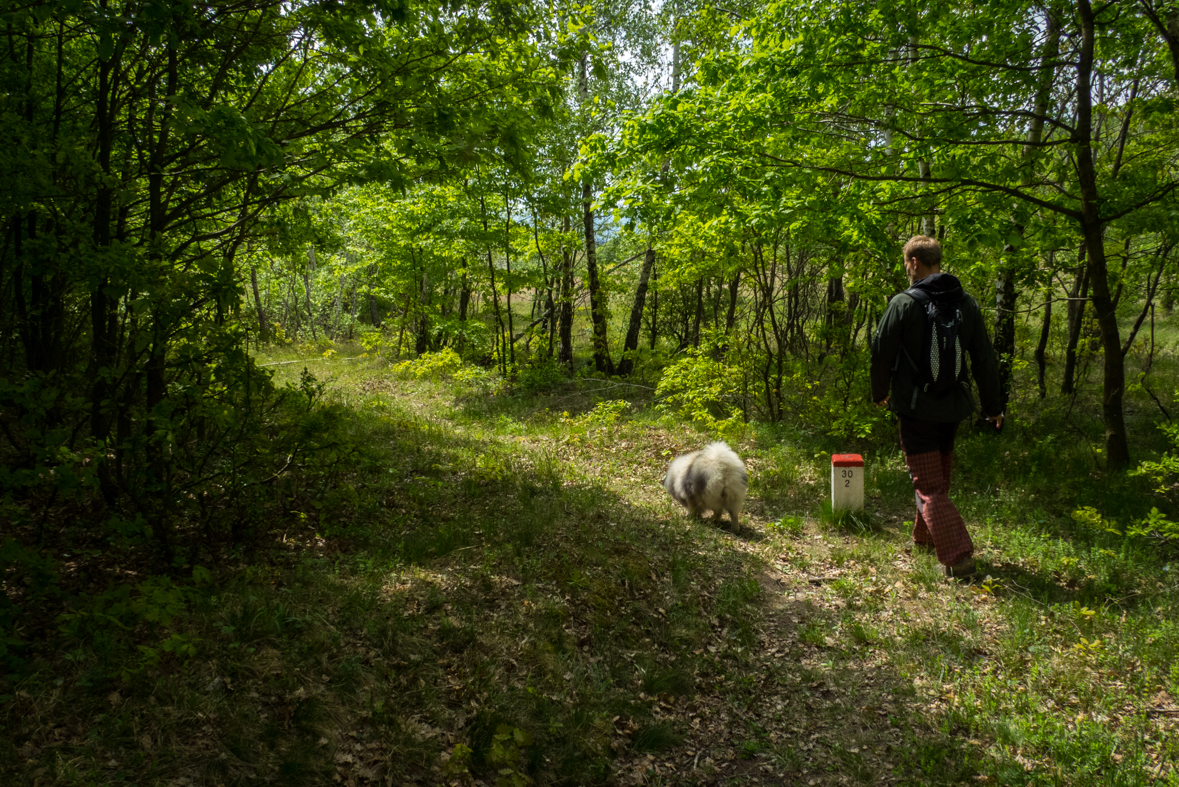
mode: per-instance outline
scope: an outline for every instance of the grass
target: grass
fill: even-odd
[[[1179,784],[1179,628],[1174,556],[1080,526],[1070,515],[1078,505],[1093,505],[1109,517],[1141,516],[1154,503],[1141,479],[1102,474],[1092,452],[1100,439],[1065,408],[1016,421],[1001,438],[967,433],[960,440],[954,495],[972,528],[985,578],[969,584],[946,581],[933,557],[907,550],[913,492],[893,441],[865,442],[867,514],[853,519],[824,515],[830,454],[843,447],[819,434],[752,424],[736,448],[750,466],[751,488],[744,532],[686,519],[657,481],[671,457],[710,438],[652,409],[644,388],[589,381],[524,393],[491,380],[418,379],[379,360],[316,359],[305,364],[325,382],[356,452],[350,472],[275,528],[275,544],[257,553],[222,554],[170,624],[122,638],[82,632],[19,684],[1,706],[0,782],[16,784],[639,784]],[[166,633],[189,637],[192,654],[161,650]],[[271,367],[294,380],[304,363]],[[1134,433],[1148,435],[1143,407]],[[287,350],[269,361],[298,360]]]

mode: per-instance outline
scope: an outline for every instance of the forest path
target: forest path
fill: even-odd
[[[522,478],[559,477],[549,553],[586,562],[558,574],[562,608],[571,613],[568,627],[590,659],[612,657],[596,651],[603,647],[636,664],[645,661],[632,698],[642,713],[613,715],[611,777],[621,783],[750,784],[820,784],[955,783],[971,778],[981,742],[962,738],[945,728],[946,676],[924,672],[944,644],[971,658],[1001,624],[987,613],[992,591],[943,579],[934,559],[909,553],[897,516],[880,516],[873,530],[842,529],[801,513],[780,512],[757,496],[759,468],[768,461],[761,446],[734,444],[747,458],[754,485],[739,534],[726,522],[690,521],[659,485],[671,457],[701,446],[697,431],[629,418],[627,408],[574,408],[568,411],[536,407],[496,419],[474,412],[478,400],[449,399],[447,389],[420,382],[371,382],[369,394],[380,388],[404,409],[459,439],[483,445],[474,464],[494,465]],[[605,614],[578,615],[577,591],[584,581],[589,606],[627,600],[629,593],[612,594],[601,587],[636,585],[636,563],[649,586],[629,596],[664,636],[618,644],[601,641],[603,630],[626,625],[616,618],[636,610],[621,602]],[[685,603],[675,576],[678,549],[693,551],[703,585],[694,605]],[[528,589],[545,585],[519,575],[495,586],[519,609],[528,606]],[[827,484],[807,468],[794,468],[799,497],[812,499]],[[512,511],[511,490],[486,489],[500,498],[502,512]],[[693,622],[673,621],[667,610],[692,608]],[[585,541],[614,538],[614,547],[587,548]],[[662,691],[651,675],[662,670],[671,689]],[[568,504],[590,489],[590,505]],[[526,654],[504,655],[522,665]],[[544,639],[527,621],[516,623]]]

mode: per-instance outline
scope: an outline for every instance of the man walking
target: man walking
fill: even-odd
[[[871,375],[872,399],[878,406],[888,405],[899,417],[901,447],[914,485],[917,508],[912,539],[918,548],[934,550],[948,577],[966,577],[974,573],[973,544],[961,516],[949,497],[954,440],[959,423],[970,416],[974,409],[962,352],[970,357],[970,371],[978,387],[984,416],[998,429],[1002,425],[997,364],[978,303],[963,291],[958,278],[941,272],[942,249],[937,239],[920,235],[912,237],[903,248],[904,263],[912,288],[892,298],[871,342]],[[947,339],[939,350],[939,334]],[[935,326],[938,320],[949,327]]]

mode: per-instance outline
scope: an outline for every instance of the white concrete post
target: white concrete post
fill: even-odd
[[[859,511],[864,509],[864,464],[861,454],[837,454],[832,456],[831,479],[831,503],[833,511],[849,510]]]

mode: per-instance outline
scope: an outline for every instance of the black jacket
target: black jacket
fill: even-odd
[[[974,410],[974,401],[969,388],[969,380],[949,391],[939,395],[922,391],[914,382],[914,371],[902,348],[914,359],[921,357],[927,320],[924,309],[912,296],[901,293],[892,298],[878,326],[871,343],[871,374],[872,401],[880,401],[891,394],[889,408],[900,415],[931,422],[957,422],[969,417]],[[935,273],[913,284],[940,305],[957,303],[963,317],[958,337],[969,359],[970,372],[978,387],[984,416],[993,416],[1000,412],[999,384],[997,363],[980,308],[974,299],[964,292],[958,279],[950,274]]]

